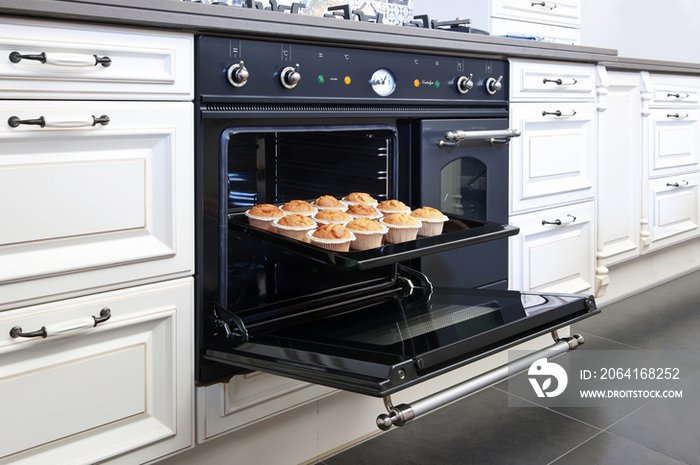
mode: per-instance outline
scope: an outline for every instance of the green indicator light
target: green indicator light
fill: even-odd
[[[438,81],[435,82],[435,87],[438,88],[440,87],[440,82]]]
[[[318,77],[318,81],[321,85],[322,84],[325,82],[325,79],[323,75],[319,75]]]

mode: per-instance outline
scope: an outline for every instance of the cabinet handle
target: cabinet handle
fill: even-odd
[[[682,115],[678,113],[674,114],[667,114],[667,118],[684,119],[688,117],[689,116],[687,113]]]
[[[570,214],[567,214],[567,217],[563,220],[557,219],[553,221],[548,221],[544,219],[542,221],[542,225],[555,225],[557,226],[570,224],[576,221],[576,217]]]
[[[13,63],[20,63],[22,59],[27,60],[38,61],[43,64],[48,64],[67,67],[81,67],[102,65],[104,67],[109,67],[112,63],[110,58],[106,56],[102,57],[95,55],[65,54],[61,53],[48,53],[43,52],[35,55],[23,55],[18,52],[14,51],[9,54],[9,60]]]
[[[683,99],[691,97],[689,96],[691,95],[687,93],[681,94],[677,93],[675,94],[671,93],[667,93],[667,97],[674,97],[678,99]]]
[[[551,10],[557,8],[557,4],[552,2],[546,2],[542,1],[544,2],[533,2],[532,1],[531,6],[540,6],[544,8],[548,8]]]
[[[680,187],[684,187],[689,185],[689,182],[684,180],[682,180],[681,183],[675,182],[677,183],[666,183],[667,187],[676,187],[676,188]]]
[[[551,83],[549,82],[554,83],[559,86],[566,85],[574,85],[578,82],[575,78],[571,78],[571,82],[565,82],[563,79],[559,78],[555,79],[543,78],[543,82],[544,84]]]
[[[549,115],[559,117],[572,117],[576,115],[578,113],[574,110],[573,109],[571,114],[564,114],[559,110],[553,112],[543,111],[542,114],[543,117]]]
[[[16,116],[11,116],[8,120],[8,125],[12,128],[16,128],[22,125],[37,125],[41,127],[70,128],[90,127],[95,126],[98,124],[105,126],[111,121],[108,115],[102,115],[99,117],[91,116],[82,118],[64,119],[45,118],[44,116],[34,119],[22,120]]]
[[[100,317],[92,316],[73,320],[48,326],[43,326],[38,330],[31,332],[24,332],[20,326],[16,326],[11,329],[9,334],[13,338],[23,337],[25,338],[40,337],[44,338],[59,335],[70,332],[94,327],[98,324],[109,320],[111,316],[111,310],[105,306],[100,312]]]

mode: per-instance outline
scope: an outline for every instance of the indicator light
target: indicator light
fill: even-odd
[[[435,88],[439,88],[440,87],[440,83],[441,82],[437,81],[435,83]]]
[[[323,75],[319,75],[317,79],[318,81],[318,83],[323,84],[325,81],[325,79]]]
[[[420,83],[421,82],[417,79],[415,80],[414,81],[414,85],[415,87],[419,87]]]
[[[347,75],[344,79],[344,83],[347,85],[349,85],[351,82],[351,78],[348,76]]]

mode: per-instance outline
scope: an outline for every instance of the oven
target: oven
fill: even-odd
[[[389,413],[377,422],[382,428],[402,424],[416,416],[416,409],[391,405],[390,394],[551,331],[556,336],[552,351],[575,349],[581,338],[559,338],[555,330],[599,312],[591,296],[526,294],[507,289],[508,237],[519,232],[508,224],[508,141],[520,134],[508,127],[508,62],[464,56],[388,51],[296,42],[203,36],[196,39],[196,310],[197,382],[204,384],[221,381],[252,369],[385,399]],[[326,194],[340,199],[352,192],[365,192],[378,201],[397,199],[414,208],[431,205],[448,216],[441,234],[359,251],[332,251],[252,225],[245,213],[258,204],[281,205],[292,200],[311,201]],[[416,404],[418,413],[434,408],[435,399]],[[494,382],[494,373],[482,379]]]

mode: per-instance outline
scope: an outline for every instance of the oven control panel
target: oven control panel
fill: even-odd
[[[421,103],[508,102],[508,64],[505,60],[373,50],[328,46],[201,36],[197,38],[196,94],[205,98],[229,101],[278,101],[306,103],[315,102],[351,102],[355,103],[385,101],[397,103]]]

